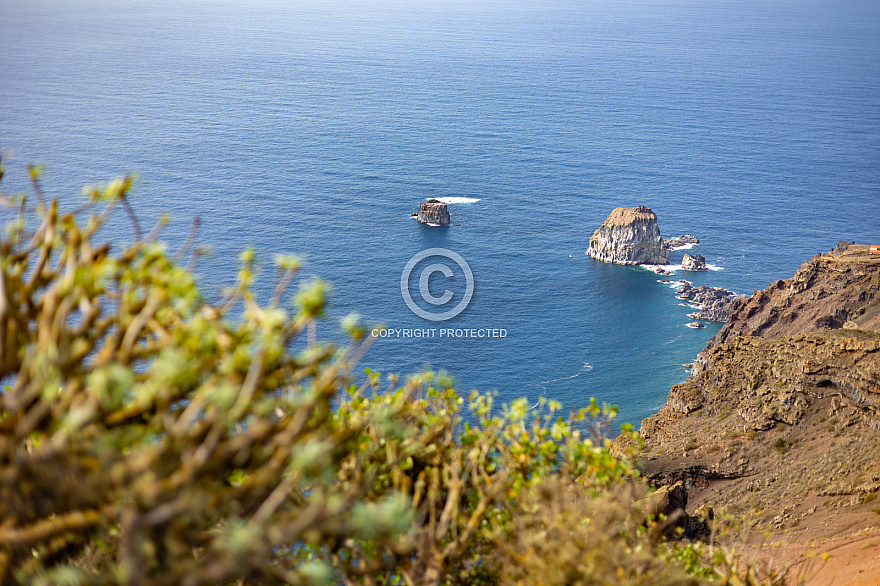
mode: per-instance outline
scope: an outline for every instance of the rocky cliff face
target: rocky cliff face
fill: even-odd
[[[420,204],[417,216],[418,221],[421,223],[443,226],[448,226],[450,223],[450,216],[448,211],[447,204],[435,199],[431,199],[426,202]]]
[[[725,507],[735,514],[750,514],[758,524],[777,531],[804,522],[834,535],[834,520],[842,511],[871,520],[877,518],[867,504],[880,487],[880,357],[880,258],[868,256],[866,247],[853,246],[815,257],[800,267],[794,278],[778,282],[748,298],[734,300],[729,322],[701,354],[689,380],[674,386],[663,409],[643,422],[640,432],[645,441],[645,472],[659,484],[687,479],[693,492],[691,502]]]
[[[652,210],[644,206],[633,208],[616,208],[590,238],[590,245],[587,253],[595,259],[611,263],[627,265],[650,264],[669,264],[669,252],[661,238],[656,216]]]
[[[725,411],[737,414],[741,420],[742,428],[760,431],[771,429],[777,422],[792,425],[799,423],[810,405],[825,397],[836,396],[852,405],[862,421],[871,427],[880,428],[880,334],[853,330],[837,330],[820,333],[802,334],[790,338],[768,339],[757,337],[738,337],[727,343],[718,345],[708,351],[706,369],[682,383],[673,386],[664,409],[668,412],[686,415],[705,408],[710,415]],[[655,421],[648,419],[642,431],[649,437]]]
[[[728,324],[713,338],[713,343],[723,343],[736,336],[758,336],[776,338],[802,333],[844,328],[880,331],[880,257],[868,254],[868,245],[850,245],[842,243],[828,254],[815,256],[800,266],[794,277],[774,283],[764,290],[755,292],[750,298],[737,301]]]

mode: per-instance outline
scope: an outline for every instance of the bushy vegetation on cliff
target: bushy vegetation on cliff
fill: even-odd
[[[640,486],[625,453],[616,457],[589,429],[614,413],[595,404],[565,419],[552,401],[535,413],[521,399],[498,410],[489,395],[458,396],[447,378],[427,371],[404,379],[368,371],[359,378],[352,373],[370,341],[356,319],[345,320],[352,343],[343,349],[318,341],[315,327],[325,308],[325,284],[304,282],[290,299],[300,261],[292,257],[276,257],[275,290],[266,304],[258,303],[252,288],[258,273],[253,252],[242,253],[239,277],[225,299],[212,304],[201,294],[188,262],[195,259],[191,240],[172,254],[157,240],[163,222],[147,234],[141,231],[128,200],[129,178],[86,190],[87,201],[78,210],[62,211],[57,200],[44,199],[33,169],[33,195],[2,195],[14,218],[0,244],[0,375],[6,384],[0,401],[0,582],[39,584],[651,584],[696,584],[713,571],[700,560],[658,554],[660,528],[646,529],[644,516],[632,504]],[[95,241],[114,209],[131,218],[133,243],[123,247]]]

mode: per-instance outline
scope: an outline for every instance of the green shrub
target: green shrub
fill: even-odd
[[[258,304],[252,288],[258,273],[253,251],[243,252],[238,280],[223,300],[213,304],[202,296],[185,257],[193,261],[192,239],[172,255],[156,240],[163,223],[144,236],[129,203],[130,178],[86,190],[88,202],[76,212],[62,212],[57,201],[44,200],[33,169],[35,203],[23,194],[0,198],[19,213],[0,243],[0,376],[9,382],[0,400],[0,583],[55,584],[456,584],[511,583],[694,584],[700,580],[657,554],[657,534],[630,504],[640,485],[626,448],[613,457],[609,441],[588,431],[609,422],[617,412],[595,402],[565,419],[551,400],[532,412],[523,398],[497,410],[490,395],[458,396],[447,377],[428,372],[403,379],[366,370],[366,377],[353,374],[371,339],[353,317],[344,321],[352,342],[342,349],[317,341],[316,322],[324,313],[327,286],[319,280],[301,284],[291,303],[285,301],[300,264],[296,257],[278,257],[275,289],[267,304]],[[113,211],[121,207],[131,219],[134,242],[127,247],[94,241]],[[638,438],[624,425],[625,445],[638,446]]]
[[[689,568],[673,555],[667,559],[658,555],[657,546],[662,530],[647,532],[643,529],[644,520],[631,505],[632,497],[628,489],[604,492],[592,498],[575,484],[557,476],[523,493],[514,508],[509,531],[494,543],[492,562],[499,570],[500,584],[556,586],[571,585],[682,586],[703,584],[701,577],[712,577],[715,573],[703,558],[691,560]]]

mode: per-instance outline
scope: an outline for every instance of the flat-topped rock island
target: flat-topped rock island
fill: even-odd
[[[656,215],[650,208],[640,205],[634,208],[616,208],[592,235],[587,253],[591,257],[604,262],[626,265],[638,265],[643,264],[664,265],[669,263],[669,251],[661,238]]]

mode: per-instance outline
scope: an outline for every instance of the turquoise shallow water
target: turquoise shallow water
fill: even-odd
[[[335,285],[326,336],[338,335],[332,321],[352,311],[395,328],[506,329],[506,337],[489,339],[433,338],[380,339],[365,358],[365,366],[408,373],[426,364],[452,372],[463,388],[497,389],[501,399],[546,396],[574,408],[594,397],[620,406],[622,418],[635,423],[657,408],[717,327],[686,329],[688,310],[648,271],[602,264],[584,256],[589,236],[614,207],[644,204],[657,211],[663,236],[694,233],[704,242],[694,250],[723,270],[688,276],[695,284],[719,285],[745,294],[792,274],[800,263],[839,240],[880,241],[880,5],[872,1],[787,1],[483,2],[137,2],[0,0],[0,147],[14,151],[6,189],[23,187],[22,164],[45,161],[47,191],[72,200],[83,184],[137,170],[137,208],[143,219],[171,211],[170,242],[182,240],[194,215],[203,219],[202,241],[212,243],[215,254],[199,268],[202,281],[211,292],[234,278],[237,251],[252,244],[267,261],[277,252],[297,252],[309,260],[305,273],[320,275]],[[401,270],[414,253],[438,246],[461,254],[474,273],[474,296],[465,311],[442,326],[419,318],[408,309],[399,291]],[[462,197],[480,201],[450,205],[454,225],[444,229],[419,225],[408,216],[428,197]],[[429,284],[436,295],[452,289],[455,303],[466,290],[461,274],[451,281],[436,273]],[[122,221],[110,237],[125,238]]]

